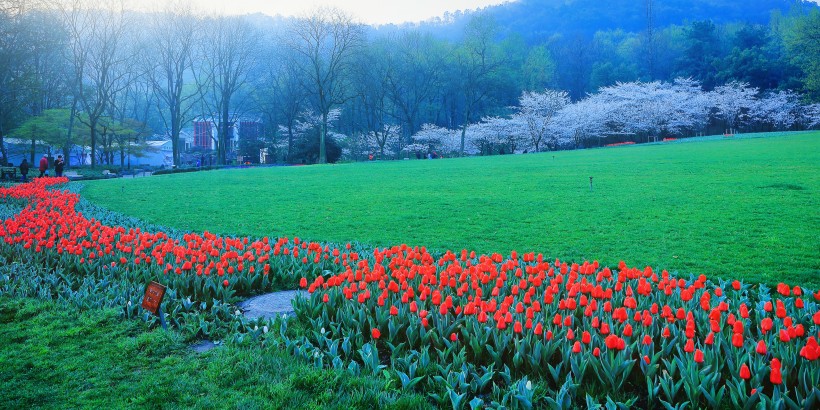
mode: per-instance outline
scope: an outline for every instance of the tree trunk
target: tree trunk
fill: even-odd
[[[319,164],[326,164],[327,160],[325,142],[327,133],[328,113],[325,109],[322,113],[322,123],[320,129],[319,152]]]
[[[222,126],[220,132],[219,140],[222,144],[218,144],[218,148],[221,148],[218,153],[220,160],[220,165],[227,165],[227,152],[228,148],[227,146],[229,139],[230,122],[228,101],[229,99],[223,95],[222,120]]]
[[[179,136],[180,134],[180,122],[178,116],[172,113],[171,127],[171,131],[172,153],[173,164],[178,167],[181,165],[180,162]]]
[[[5,147],[4,138],[4,134],[2,124],[0,124],[0,156],[6,160],[7,162],[9,161],[6,148]]]
[[[91,154],[90,152],[91,158],[91,169],[94,169],[96,165],[96,130],[97,118],[89,118],[90,122],[89,127],[90,125],[90,144]]]
[[[69,122],[68,129],[66,133],[66,141],[63,147],[63,153],[65,160],[65,166],[68,167],[70,166],[70,152],[72,144],[73,125],[75,119],[77,102],[75,98],[72,103],[71,113],[69,117]]]
[[[466,132],[469,122],[470,112],[469,104],[465,111],[464,124],[462,128],[460,143],[460,151],[459,156],[463,157],[465,153],[465,148]]]

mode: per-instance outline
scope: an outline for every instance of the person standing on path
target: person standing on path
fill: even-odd
[[[39,177],[43,177],[47,171],[48,169],[48,159],[46,154],[44,154],[41,159],[39,163],[39,169],[40,173]]]
[[[54,165],[55,165],[55,175],[60,178],[63,174],[64,166],[65,166],[65,162],[62,156],[63,155],[58,155]]]
[[[27,175],[29,171],[29,164],[26,159],[23,159],[19,167],[22,176],[21,181],[22,182],[26,182],[27,180]]]

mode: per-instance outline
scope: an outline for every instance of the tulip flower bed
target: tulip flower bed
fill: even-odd
[[[568,263],[531,253],[479,255],[465,250],[436,254],[418,247],[369,248],[350,244],[340,247],[285,238],[276,240],[222,237],[210,234],[147,232],[137,227],[111,226],[76,211],[77,194],[53,189],[66,179],[48,178],[0,190],[5,205],[22,209],[0,225],[0,253],[7,261],[26,260],[57,274],[46,277],[63,284],[57,287],[33,276],[23,283],[23,272],[0,277],[0,293],[23,294],[27,292],[46,297],[78,297],[83,303],[122,307],[127,318],[144,315],[138,303],[145,283],[155,279],[169,286],[168,317],[172,325],[205,336],[261,332],[234,312],[231,305],[239,296],[288,287],[306,287],[311,297],[295,300],[296,319],[288,332],[286,320],[278,331],[288,350],[317,364],[360,374],[387,375],[400,389],[424,391],[438,406],[568,407],[584,403],[593,404],[681,407],[771,407],[810,408],[820,406],[820,306],[820,291],[781,284],[775,289],[734,280],[710,280],[705,277],[680,277],[647,267],[601,266],[596,262]]]
[[[109,221],[110,225],[75,210],[80,198],[76,193],[48,189],[68,182],[66,178],[39,178],[30,183],[0,188],[0,197],[4,206],[0,211],[0,215],[7,216],[0,227],[0,253],[5,265],[0,278],[0,293],[18,296],[63,299],[85,308],[100,307],[122,307],[125,317],[141,317],[153,322],[159,321],[140,307],[146,284],[154,279],[168,287],[163,304],[169,323],[192,337],[221,338],[232,332],[260,334],[261,323],[245,320],[231,303],[238,301],[240,296],[297,287],[298,278],[292,273],[303,265],[293,258],[277,258],[275,264],[267,262],[280,247],[265,239],[251,243],[245,238],[218,237],[208,233],[196,235],[160,230],[150,233],[132,225],[136,222],[111,213],[96,215]]]

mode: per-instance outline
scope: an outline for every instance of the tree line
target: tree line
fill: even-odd
[[[185,163],[185,149],[180,136],[196,117],[208,117],[214,122],[214,156],[219,164],[230,163],[237,154],[257,157],[262,147],[278,162],[331,162],[339,159],[398,158],[438,149],[451,155],[544,150],[588,145],[611,136],[661,137],[715,129],[748,127],[790,129],[811,126],[812,101],[820,101],[820,60],[817,39],[820,15],[816,10],[783,16],[775,14],[768,26],[700,21],[637,32],[599,31],[592,36],[557,35],[535,42],[502,31],[490,13],[472,13],[455,40],[439,35],[432,25],[368,27],[338,9],[324,8],[299,18],[204,16],[195,10],[171,3],[165,10],[143,14],[126,10],[126,2],[73,0],[54,5],[24,0],[1,0],[0,15],[0,157],[9,158],[4,137],[30,141],[32,157],[38,143],[61,151],[67,159],[78,148],[93,164],[112,164],[145,149],[145,141],[159,134],[171,140],[174,165]],[[754,90],[755,107],[743,107],[740,119],[730,121],[714,103],[721,87]],[[664,99],[683,89],[695,100],[711,99],[689,124],[678,124],[681,108],[664,108]],[[234,147],[227,138],[240,118],[256,118],[265,124],[263,139],[241,141]],[[779,98],[802,109],[795,121],[762,120],[760,105]],[[454,136],[446,146],[435,146],[443,129]],[[629,102],[623,93],[644,93],[642,100]]]

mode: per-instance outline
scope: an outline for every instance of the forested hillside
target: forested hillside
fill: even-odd
[[[773,12],[788,13],[793,7],[809,9],[818,7],[815,3],[790,0],[756,0],[742,1],[720,0],[612,0],[608,1],[590,0],[521,0],[490,8],[485,11],[494,15],[500,25],[510,32],[517,32],[532,42],[557,34],[582,33],[588,34],[616,29],[632,32],[646,31],[651,24],[658,28],[702,20],[710,20],[717,24],[732,23],[767,24]]]
[[[754,0],[742,2],[722,0],[646,0],[642,1],[622,0],[605,1],[589,0],[520,0],[469,12],[458,12],[421,24],[421,29],[430,31],[440,38],[460,39],[468,22],[478,14],[487,16],[495,22],[498,37],[516,46],[545,47],[553,65],[548,86],[566,90],[577,100],[587,93],[620,81],[649,80],[672,80],[677,77],[689,77],[699,80],[708,89],[731,80],[741,80],[764,89],[801,89],[801,73],[787,47],[790,39],[787,34],[792,28],[790,16],[805,15],[820,9],[815,2],[788,0]]]
[[[32,9],[25,0],[6,0],[0,6],[0,157],[16,159],[59,150],[71,160],[123,166],[127,156],[144,154],[150,140],[171,140],[175,166],[209,157],[216,163],[254,161],[307,163],[376,157],[397,158],[434,152],[469,153],[502,153],[597,145],[624,134],[642,140],[720,132],[802,129],[815,126],[820,88],[820,10],[814,3],[782,1],[591,1],[522,0],[471,12],[457,12],[420,24],[367,27],[340,10],[322,9],[305,18],[262,16],[205,16],[192,10],[173,8],[150,14],[99,8],[89,0],[54,8]],[[530,144],[511,140],[523,115],[544,125]],[[719,107],[729,91],[743,96],[742,109],[728,119]],[[571,118],[596,119],[577,132],[567,132],[582,123]],[[495,136],[472,137],[469,131],[483,128]],[[457,147],[430,134],[456,136]],[[241,123],[253,124],[253,131],[239,138]],[[651,122],[637,114],[651,107]],[[654,100],[638,97],[643,92],[659,96]],[[685,105],[673,96],[686,95]],[[666,125],[671,115],[678,123]]]

